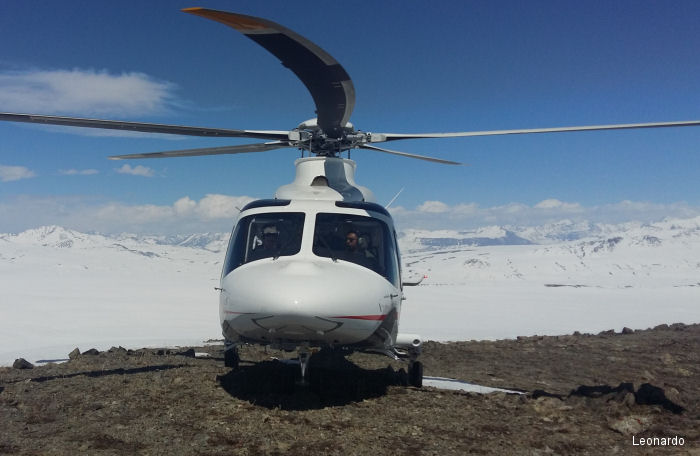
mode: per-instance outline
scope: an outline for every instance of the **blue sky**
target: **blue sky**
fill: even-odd
[[[244,129],[289,129],[314,115],[311,97],[294,75],[263,49],[226,26],[180,12],[183,7],[202,6],[264,17],[282,24],[314,41],[336,58],[351,75],[358,95],[352,121],[358,129],[377,132],[429,132],[485,130],[700,119],[700,30],[700,2],[615,1],[444,2],[431,5],[418,1],[356,2],[223,2],[188,3],[177,1],[63,2],[6,0],[0,6],[0,110]],[[700,215],[700,127],[392,142],[393,149],[465,162],[471,166],[452,167],[364,151],[352,152],[358,164],[357,182],[373,189],[380,203],[386,204],[401,188],[406,188],[394,204],[397,221],[406,227],[459,229],[494,223],[539,223],[560,219],[618,221]],[[159,232],[229,230],[236,207],[250,198],[267,197],[293,177],[293,162],[299,152],[290,149],[246,155],[117,162],[105,159],[109,155],[244,143],[256,140],[171,138],[161,135],[128,135],[0,122],[0,232],[14,232],[43,224],[59,224],[82,230]]]

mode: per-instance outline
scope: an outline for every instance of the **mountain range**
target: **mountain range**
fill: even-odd
[[[600,241],[618,238],[634,240],[638,243],[659,246],[665,238],[669,242],[684,240],[690,242],[697,241],[700,236],[700,217],[685,219],[667,219],[652,223],[629,222],[620,224],[608,224],[584,222],[574,222],[567,220],[539,226],[489,226],[471,230],[432,230],[406,229],[399,232],[399,243],[403,251],[417,251],[459,246],[536,245],[547,245],[585,241]],[[166,245],[197,248],[218,252],[225,250],[230,233],[203,233],[172,235],[141,235],[124,233],[108,235],[97,233],[84,233],[54,225],[30,229],[17,234],[0,233],[0,241],[21,244],[30,244],[63,248],[75,246],[91,246],[125,242],[149,245]]]

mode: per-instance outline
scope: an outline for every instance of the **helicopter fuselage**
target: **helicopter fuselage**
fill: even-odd
[[[367,348],[390,349],[395,345],[403,293],[401,283],[400,259],[392,217],[384,207],[367,200],[373,198],[370,191],[354,183],[355,162],[346,159],[323,157],[297,159],[295,181],[278,189],[275,199],[253,201],[241,210],[231,236],[221,278],[220,317],[224,336],[228,342],[252,342],[293,348],[300,345],[319,346],[351,346]]]
[[[400,281],[399,258],[392,220],[379,205],[368,203],[356,203],[349,207],[341,201],[281,200],[261,200],[242,211],[232,235],[221,279],[220,318],[224,335],[228,341],[252,342],[290,347],[305,344],[313,346],[355,346],[386,348],[393,346],[396,339],[402,296]],[[348,242],[361,244],[353,251]]]

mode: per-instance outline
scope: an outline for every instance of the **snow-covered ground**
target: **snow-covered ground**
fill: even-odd
[[[672,322],[700,323],[700,219],[696,219],[667,221],[649,225],[632,224],[594,227],[575,240],[559,240],[571,237],[571,231],[562,227],[529,229],[529,233],[517,233],[519,239],[530,238],[548,244],[504,245],[497,241],[515,234],[496,231],[490,241],[483,237],[483,230],[472,237],[440,237],[442,246],[408,252],[403,257],[409,271],[423,271],[429,276],[424,286],[406,289],[407,300],[403,309],[402,330],[445,340],[511,338],[520,335],[546,335],[570,333],[575,331],[596,333],[606,329],[643,328]],[[473,246],[477,238],[481,246]],[[415,244],[415,237],[408,242]]]
[[[160,244],[151,238],[122,237],[110,238],[73,232],[56,227],[45,227],[12,236],[0,236],[0,365],[10,363],[19,356],[32,360],[64,358],[74,347],[104,349],[114,346],[132,347],[161,345],[198,344],[207,339],[221,337],[218,319],[218,294],[214,289],[218,282],[223,254],[196,247]]]
[[[493,339],[523,335],[546,335],[648,327],[672,322],[700,323],[700,218],[646,224],[598,225],[561,223],[537,228],[489,227],[467,232],[406,230],[401,236],[405,274],[428,274],[421,286],[407,287],[400,330],[435,340]],[[0,365],[8,365],[20,356],[32,361],[65,358],[72,349],[187,345],[220,338],[217,285],[227,237],[226,233],[176,237],[106,236],[80,233],[57,227],[44,227],[14,235],[0,233]]]

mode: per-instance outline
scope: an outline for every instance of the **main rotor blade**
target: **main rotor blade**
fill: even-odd
[[[128,131],[210,137],[244,137],[262,139],[275,139],[279,140],[288,139],[289,131],[265,130],[237,130],[160,124],[107,120],[28,114],[0,113],[0,120],[4,121],[34,123],[67,126]]]
[[[286,141],[276,141],[266,143],[231,146],[203,148],[159,152],[138,154],[133,154],[113,156],[107,157],[114,160],[129,159],[158,158],[166,158],[194,156],[230,154],[234,154],[254,152],[260,152],[282,148],[293,147]]]
[[[447,160],[431,157],[408,153],[385,149],[365,144],[358,146],[359,148],[377,151],[406,157],[419,159],[438,163],[454,165],[464,165],[461,163]]]
[[[237,30],[273,54],[302,81],[313,97],[317,112],[318,125],[329,137],[338,138],[342,136],[342,129],[348,121],[354,108],[355,100],[355,89],[350,77],[345,70],[331,55],[309,40],[275,22],[262,18],[227,12],[212,10],[198,7],[182,9],[189,13],[220,22]]]
[[[564,132],[603,130],[631,129],[650,128],[676,127],[691,126],[700,126],[700,120],[692,121],[660,122],[648,123],[620,124],[581,126],[560,127],[548,128],[524,129],[483,131],[443,133],[396,134],[392,133],[372,133],[372,142],[379,142],[406,139],[435,138],[463,137],[520,134]]]

